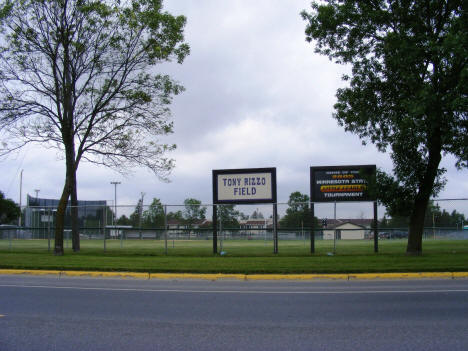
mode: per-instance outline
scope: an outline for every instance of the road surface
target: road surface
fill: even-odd
[[[373,350],[468,350],[468,280],[318,281],[307,282],[291,281],[177,281],[155,280],[41,277],[33,276],[3,275],[0,279],[0,350],[165,350]]]

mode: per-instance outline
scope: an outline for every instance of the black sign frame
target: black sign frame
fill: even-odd
[[[348,165],[346,166],[322,166],[310,167],[310,188],[311,210],[311,217],[314,218],[315,209],[314,208],[314,203],[335,203],[335,207],[337,202],[373,202],[373,207],[374,217],[373,221],[374,241],[374,252],[378,253],[378,225],[377,202],[375,194],[375,187],[376,165]],[[319,196],[316,190],[317,185],[316,172],[335,172],[334,175],[340,175],[338,172],[343,172],[341,175],[350,174],[349,171],[359,171],[351,174],[358,174],[362,177],[371,176],[367,182],[359,183],[351,183],[343,182],[343,186],[353,186],[366,185],[366,191],[361,198],[354,198],[351,196],[333,196],[329,198]],[[311,253],[315,253],[315,229],[313,224],[311,235]],[[339,186],[338,182],[334,184],[330,182],[330,187]],[[335,179],[352,179],[354,178],[338,177]],[[337,189],[337,193],[344,189]],[[352,192],[356,190],[354,189],[349,191]],[[332,192],[333,188],[329,190]]]
[[[277,203],[277,189],[276,172],[276,168],[272,168],[254,168],[234,169],[230,169],[212,170],[212,176],[213,198],[213,204],[249,204],[272,203]],[[228,174],[254,174],[257,173],[271,173],[271,189],[272,199],[257,199],[241,200],[237,199],[231,200],[218,200],[218,184],[217,180],[219,175]]]
[[[250,204],[271,203],[273,206],[273,230],[274,244],[273,253],[278,254],[278,239],[277,224],[278,220],[277,211],[277,187],[276,168],[272,167],[273,168],[254,168],[230,169],[212,170],[213,205],[213,254],[217,254],[217,246],[218,230],[217,226],[218,220],[217,209],[217,205],[226,204]],[[254,174],[256,173],[270,173],[271,177],[271,198],[267,199],[256,199],[242,200],[238,199],[228,200],[218,200],[218,176],[224,174]]]
[[[358,171],[359,174],[366,173],[374,177],[376,173],[376,165],[347,165],[345,166],[322,166],[310,167],[310,187],[311,201],[314,202],[371,202],[375,201],[375,196],[372,191],[369,191],[370,184],[366,183],[366,189],[361,197],[343,196],[335,196],[328,198],[321,196],[320,192],[316,191],[317,187],[317,172],[333,172],[339,175],[338,172],[349,173],[351,171]],[[355,184],[347,183],[343,186],[361,186],[365,183],[357,183]]]

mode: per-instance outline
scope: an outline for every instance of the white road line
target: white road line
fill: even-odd
[[[0,284],[0,287],[21,288],[52,289],[86,290],[93,291],[111,291],[134,292],[146,292],[165,293],[169,292],[174,293],[194,293],[217,294],[285,294],[283,295],[292,294],[345,294],[403,294],[426,293],[468,293],[468,289],[454,289],[410,290],[358,290],[336,291],[331,290],[313,291],[279,291],[257,290],[245,291],[247,290],[194,290],[172,289],[153,289],[131,288],[117,288],[93,287],[54,286],[32,285],[22,285]]]

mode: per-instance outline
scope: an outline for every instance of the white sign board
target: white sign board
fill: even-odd
[[[225,170],[213,171],[213,197],[214,203],[271,203],[276,201],[276,169],[244,169],[240,170]]]

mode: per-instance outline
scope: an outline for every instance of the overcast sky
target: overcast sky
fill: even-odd
[[[363,146],[357,136],[344,131],[332,117],[336,90],[344,84],[340,78],[347,68],[330,62],[327,58],[314,53],[313,44],[305,42],[305,23],[300,16],[301,9],[309,9],[309,0],[246,0],[230,1],[208,0],[165,0],[165,7],[171,14],[187,16],[185,35],[192,51],[182,65],[171,64],[158,68],[169,74],[185,86],[186,91],[174,99],[172,110],[175,132],[162,141],[177,144],[177,150],[170,155],[176,160],[176,167],[170,177],[171,183],[163,183],[145,169],[136,169],[133,174],[125,177],[102,167],[81,163],[78,172],[78,195],[81,200],[114,200],[114,189],[110,181],[121,181],[117,189],[118,204],[135,205],[141,192],[145,192],[145,204],[155,197],[168,204],[182,204],[185,198],[198,198],[204,203],[212,202],[211,170],[218,169],[262,167],[277,167],[278,202],[287,202],[290,193],[296,191],[309,194],[309,166],[374,164],[390,172],[392,166],[389,156],[378,152],[373,145]],[[0,189],[10,198],[19,201],[19,174],[23,168],[23,205],[27,194],[35,195],[34,189],[40,189],[39,198],[60,198],[65,176],[64,163],[55,151],[30,146],[19,155],[1,161]],[[453,198],[468,197],[468,170],[457,171],[453,165],[455,159],[447,156],[442,163],[448,170],[448,183],[440,198]],[[465,200],[462,211],[468,216],[468,205]],[[462,209],[461,203],[447,208]]]

